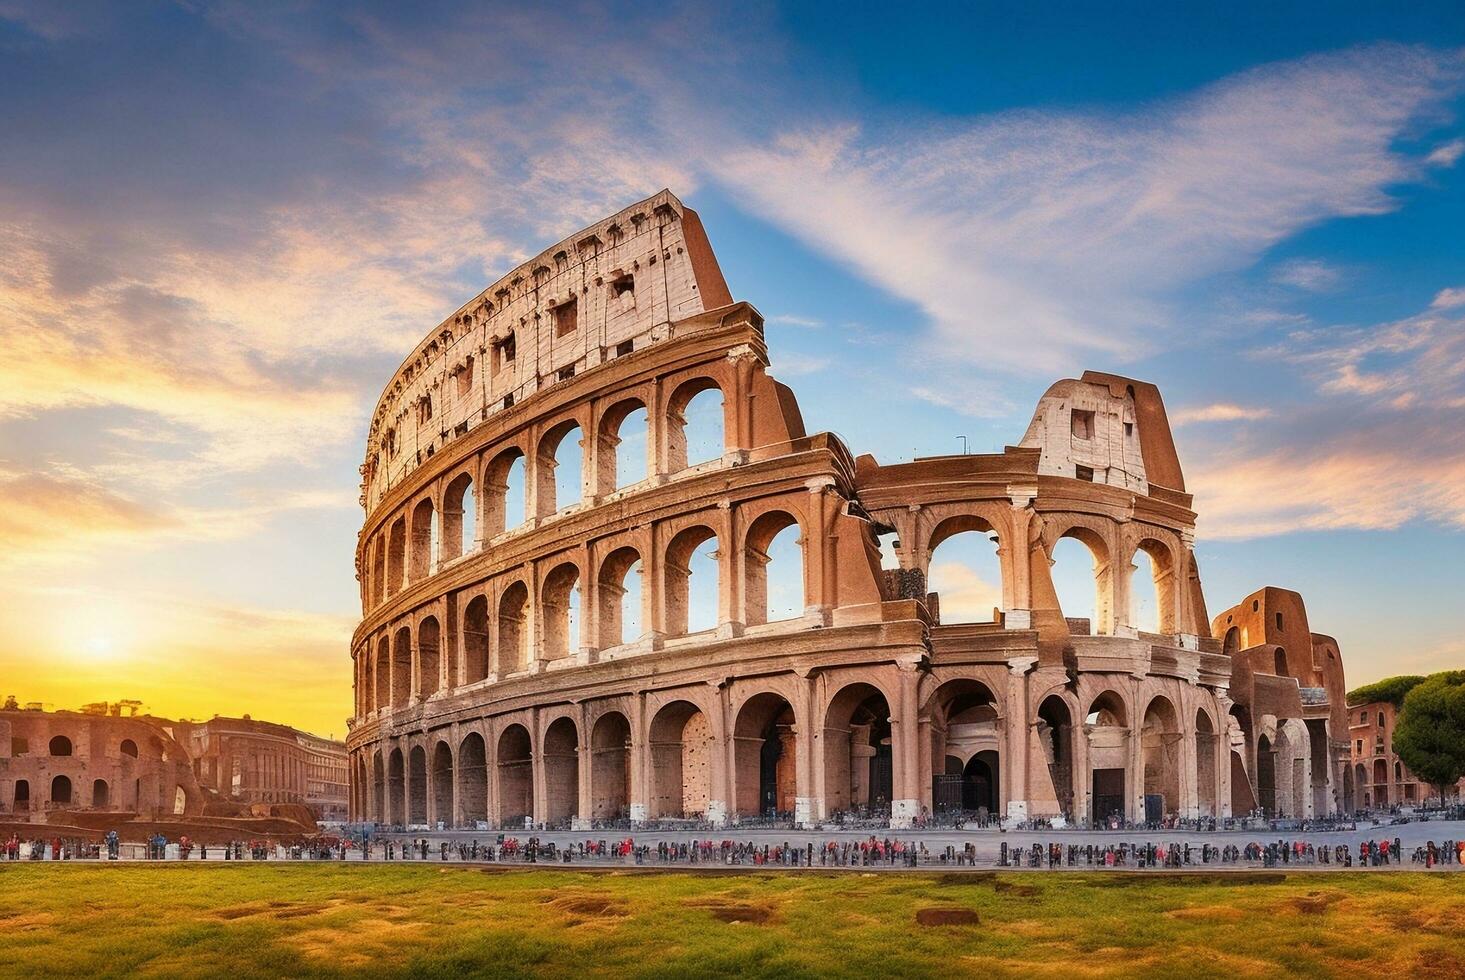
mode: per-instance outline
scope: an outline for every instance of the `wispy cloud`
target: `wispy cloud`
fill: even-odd
[[[1465,306],[1465,287],[1444,288],[1438,292],[1431,303],[1431,309],[1442,310]]]
[[[926,312],[933,324],[931,339],[946,355],[987,366],[1042,373],[1073,369],[1085,360],[1122,361],[1156,349],[1171,321],[1168,294],[1206,274],[1246,265],[1277,241],[1328,217],[1385,213],[1396,206],[1385,189],[1420,176],[1424,162],[1398,153],[1394,143],[1410,124],[1459,89],[1464,55],[1393,46],[1380,46],[1261,67],[1133,115],[1026,112],[884,132],[852,124],[789,131],[775,143],[727,153],[708,165],[765,215]]]
[[[1216,403],[1208,405],[1181,409],[1171,414],[1169,419],[1176,426],[1202,422],[1251,421],[1267,418],[1273,414],[1271,409],[1260,405],[1244,406],[1232,403]]]
[[[1314,259],[1296,259],[1280,263],[1272,272],[1272,281],[1281,284],[1308,291],[1319,292],[1330,290],[1339,284],[1343,273],[1335,266],[1323,261]]]
[[[1452,167],[1465,153],[1465,139],[1454,139],[1438,146],[1426,156],[1425,162],[1431,165],[1445,167]]]

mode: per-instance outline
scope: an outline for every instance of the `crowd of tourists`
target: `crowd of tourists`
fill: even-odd
[[[1360,841],[1356,848],[1346,843],[1320,844],[1303,840],[1280,840],[1233,845],[1193,844],[1189,842],[1124,842],[1108,845],[1090,844],[1034,843],[1029,847],[1011,847],[1005,842],[1000,846],[999,867],[1036,868],[1081,867],[1181,868],[1216,865],[1235,865],[1268,868],[1321,865],[1345,868],[1385,867],[1405,864],[1401,840],[1397,838]],[[1409,863],[1431,869],[1448,865],[1465,865],[1465,841],[1446,840],[1439,844],[1431,840],[1416,847],[1409,857]]]

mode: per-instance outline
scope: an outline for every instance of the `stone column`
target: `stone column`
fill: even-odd
[[[631,820],[637,823],[647,821],[651,791],[648,781],[648,769],[649,735],[644,692],[638,692],[632,704],[632,716],[629,720],[631,728],[631,761],[630,770],[631,784],[629,788]]]
[[[1028,762],[1034,733],[1029,718],[1027,673],[1037,662],[1037,657],[1017,657],[1008,659],[1009,677],[1007,687],[1007,712],[1008,752],[1001,762],[1007,781],[1008,790],[1006,806],[1006,818],[1023,821],[1028,815]]]
[[[815,718],[815,695],[813,678],[805,674],[797,678],[794,690],[796,773],[795,826],[802,828],[809,826],[823,815],[823,801],[820,793],[822,764],[822,759],[816,760],[816,755],[822,755],[816,736],[819,722]]]
[[[919,796],[915,783],[918,764],[917,740],[919,735],[917,694],[919,681],[918,663],[903,662],[898,665],[899,686],[896,705],[892,706],[892,761],[898,767],[893,780],[893,795],[891,815],[891,829],[902,829],[911,827],[920,809]]]
[[[729,753],[732,749],[731,726],[729,719],[730,708],[725,685],[711,682],[713,710],[708,718],[712,742],[709,758],[709,796],[706,818],[715,827],[726,825],[729,809],[728,801],[731,781],[729,771]]]
[[[586,726],[586,714],[585,707],[583,703],[577,705],[576,716],[577,746],[577,798],[576,813],[571,822],[571,829],[577,831],[585,831],[590,829],[593,809],[592,783],[593,769],[593,759],[590,734]]]

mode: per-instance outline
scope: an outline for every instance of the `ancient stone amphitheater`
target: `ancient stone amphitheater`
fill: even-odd
[[[1268,588],[1209,623],[1193,547],[1194,516],[1158,389],[1126,378],[1091,373],[1050,387],[1020,443],[992,455],[953,455],[888,466],[852,453],[832,434],[806,432],[793,391],[770,376],[762,316],[731,296],[698,216],[666,190],[560,242],[479,294],[424,338],[389,381],[372,418],[363,475],[364,524],[355,556],[364,614],[353,640],[355,710],[350,737],[353,817],[395,825],[550,827],[661,821],[820,823],[847,815],[901,826],[951,812],[1090,821],[1229,814],[1259,808],[1303,817],[1351,808],[1341,664],[1336,642],[1311,634],[1297,594]],[[989,616],[941,616],[941,596],[926,587],[933,551],[969,532],[994,545],[1002,579]],[[1055,546],[1072,537],[1091,552],[1095,599],[1091,619],[1065,617],[1049,567]],[[1141,552],[1152,570],[1158,628],[1144,633],[1133,626],[1130,571]],[[770,564],[792,555],[802,596],[770,586]],[[711,422],[716,445],[690,435]]]

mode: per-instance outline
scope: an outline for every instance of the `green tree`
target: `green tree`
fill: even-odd
[[[1444,788],[1455,783],[1465,774],[1465,670],[1443,672],[1431,675],[1413,687],[1404,698],[1402,712],[1394,730],[1392,744],[1401,761],[1415,774],[1438,789],[1443,800]]]
[[[1372,703],[1383,702],[1391,703],[1397,708],[1402,706],[1403,700],[1414,687],[1426,679],[1421,675],[1401,675],[1384,679],[1358,688],[1347,695],[1347,703],[1354,706]]]

